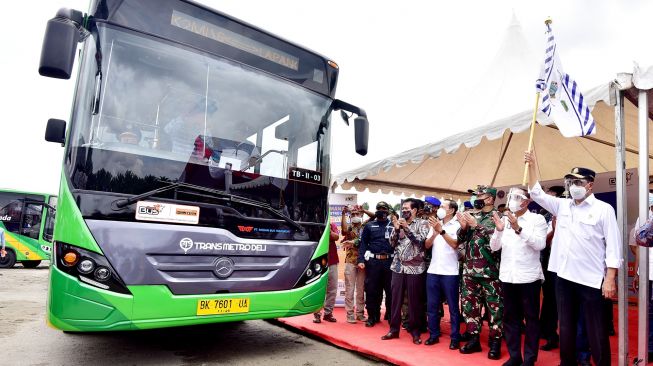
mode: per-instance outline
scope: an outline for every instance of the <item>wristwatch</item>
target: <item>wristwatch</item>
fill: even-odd
[[[516,231],[515,229],[515,233],[518,235],[520,235],[522,231],[522,227],[520,225]]]
[[[446,232],[443,228],[442,232],[441,230],[439,234],[441,235],[441,236],[447,233]]]

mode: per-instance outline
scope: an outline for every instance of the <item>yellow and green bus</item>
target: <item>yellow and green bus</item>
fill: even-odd
[[[314,312],[322,307],[327,279],[328,217],[332,112],[339,110],[346,123],[354,115],[356,152],[366,154],[369,125],[364,110],[335,98],[339,66],[331,60],[256,27],[192,1],[176,0],[93,0],[87,13],[63,8],[47,24],[38,71],[42,76],[69,79],[79,53],[75,93],[70,121],[48,120],[46,140],[64,145],[48,301],[48,322],[62,331],[129,330],[292,316]]]
[[[12,268],[18,261],[26,268],[35,268],[44,260],[50,260],[56,209],[57,196],[47,194],[2,189],[0,193],[0,226],[4,231],[6,253],[4,257],[0,256],[0,268]]]

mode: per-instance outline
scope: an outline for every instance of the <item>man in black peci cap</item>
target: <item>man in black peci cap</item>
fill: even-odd
[[[358,267],[365,270],[365,299],[368,316],[366,326],[371,327],[380,321],[380,309],[384,291],[385,295],[386,318],[389,318],[392,298],[391,293],[391,288],[392,272],[390,268],[392,261],[394,250],[390,244],[390,234],[393,227],[388,217],[391,208],[388,203],[381,201],[376,204],[375,220],[371,221],[364,226],[360,239],[358,258]]]
[[[597,199],[592,192],[596,175],[593,170],[581,167],[573,168],[569,174],[565,175],[565,184],[572,199],[557,198],[546,194],[540,185],[536,159],[534,152],[526,151],[524,158],[529,167],[529,183],[530,193],[533,200],[556,217],[556,229],[551,248],[548,270],[557,273],[556,292],[559,322],[561,366],[576,365],[576,336],[579,317],[584,318],[592,356],[597,366],[610,365],[610,346],[605,318],[603,314],[603,298],[613,298],[616,294],[616,284],[615,279],[618,268],[623,268],[623,260],[621,250],[621,239],[614,209],[608,204]]]

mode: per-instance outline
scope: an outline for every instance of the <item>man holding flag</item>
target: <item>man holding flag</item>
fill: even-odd
[[[525,162],[524,184],[528,173],[529,192],[533,200],[556,217],[556,234],[553,238],[548,270],[557,273],[555,288],[559,320],[561,366],[576,365],[576,336],[579,317],[584,318],[592,355],[596,365],[601,366],[611,364],[610,344],[605,320],[602,309],[603,297],[612,299],[616,294],[616,271],[622,267],[621,239],[614,209],[608,204],[597,199],[592,192],[596,173],[589,168],[575,167],[564,177],[566,189],[571,195],[570,199],[549,196],[543,191],[539,181],[539,174],[532,142],[537,109],[536,105],[532,122],[529,146],[524,156]],[[543,66],[536,84],[538,98],[542,103],[540,111],[552,119],[565,137],[585,136],[595,133],[597,127],[575,81],[563,71],[557,53],[555,40],[550,26],[551,21],[547,19],[547,44]]]

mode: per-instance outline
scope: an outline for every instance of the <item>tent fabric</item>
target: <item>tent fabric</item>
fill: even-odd
[[[465,97],[465,101],[474,101],[473,105],[465,104],[451,113],[451,118],[434,122],[434,132],[438,124],[447,123],[454,129],[458,126],[480,126],[444,139],[415,148],[337,175],[332,179],[333,187],[388,193],[445,196],[462,199],[468,196],[467,189],[486,183],[498,187],[521,184],[524,170],[523,152],[527,149],[535,99],[535,81],[540,60],[533,55],[518,20],[513,14],[497,53],[480,79]],[[538,157],[541,180],[559,179],[574,166],[583,166],[599,172],[614,171],[616,166],[614,119],[614,108],[610,106],[610,84],[621,85],[617,80],[586,91],[584,95],[597,125],[596,133],[588,137],[564,138],[546,115],[538,112],[534,138],[534,148]],[[637,93],[633,88],[626,90],[624,103],[626,130],[626,168],[637,167]],[[642,85],[653,85],[653,71],[636,69],[635,81]],[[653,107],[653,98],[649,97],[649,108]],[[649,141],[653,142],[652,133],[649,128]]]
[[[532,111],[526,111],[498,120],[482,127],[469,131],[386,158],[343,173],[334,177],[334,184],[346,189],[364,190],[422,195],[451,196],[458,199],[468,196],[466,190],[479,184],[502,186],[521,184],[524,169],[523,152],[527,150]],[[574,166],[583,166],[599,172],[615,171],[616,161],[615,152],[614,109],[609,103],[609,85],[603,85],[585,92],[586,101],[590,103],[597,126],[597,134],[588,137],[564,138],[550,122],[537,123],[534,135],[534,147],[539,163],[539,171],[542,180],[559,179]],[[626,129],[625,145],[626,151],[626,168],[637,167],[637,106],[626,98],[624,105]],[[653,142],[653,129],[649,129],[649,141]]]

